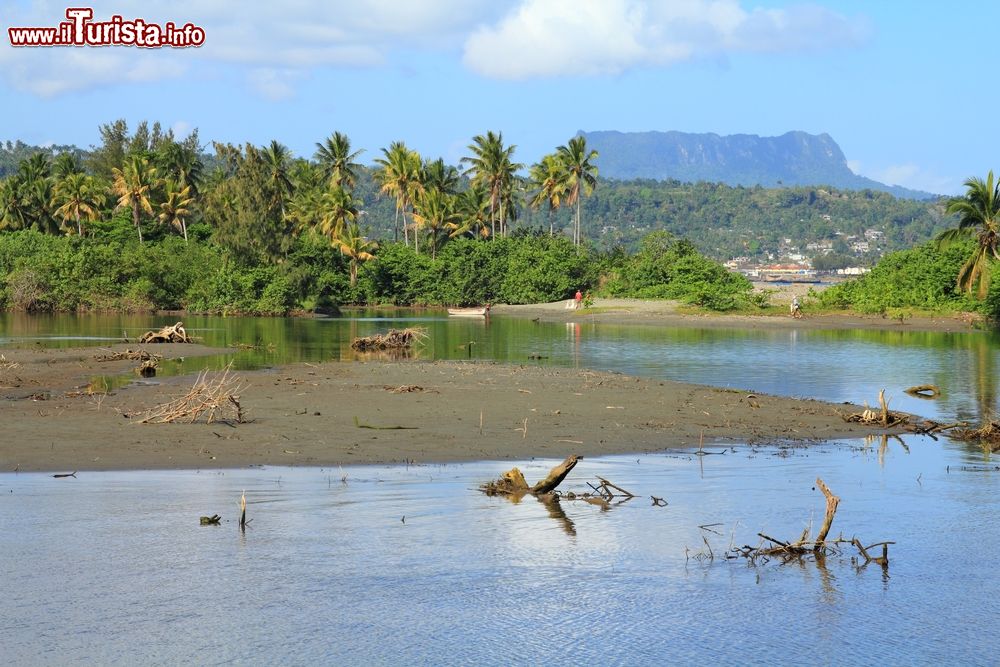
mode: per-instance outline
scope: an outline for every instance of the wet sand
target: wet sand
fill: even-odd
[[[703,328],[778,329],[862,329],[896,331],[975,332],[980,317],[970,314],[935,317],[909,317],[903,322],[887,317],[850,314],[818,314],[809,312],[808,304],[804,308],[804,319],[794,319],[786,315],[736,315],[720,313],[701,313],[697,314],[682,312],[677,301],[628,299],[595,299],[592,308],[578,311],[566,308],[566,301],[543,304],[521,305],[494,305],[490,311],[496,315],[528,318],[548,322],[598,322],[620,324],[641,324],[672,327]],[[776,303],[788,303],[796,290],[800,290],[802,286],[793,286],[771,299]]]
[[[572,452],[586,456],[647,452],[703,445],[717,452],[730,442],[769,443],[863,436],[877,430],[844,422],[839,413],[854,411],[850,406],[762,395],[750,399],[746,392],[583,370],[464,362],[390,362],[298,364],[273,370],[239,373],[250,385],[241,396],[250,424],[139,424],[143,412],[188,391],[193,376],[160,379],[154,384],[137,382],[106,395],[87,392],[91,379],[98,374],[127,373],[137,362],[97,362],[93,357],[108,348],[60,350],[3,350],[7,364],[0,367],[0,471],[71,471],[121,469],[223,468],[253,465],[334,465],[475,460],[522,460],[533,457],[561,458]],[[147,346],[167,356],[207,354],[218,351],[196,345]]]

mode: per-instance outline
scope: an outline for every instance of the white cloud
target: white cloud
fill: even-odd
[[[288,99],[294,96],[295,89],[293,84],[300,74],[291,70],[283,70],[271,68],[258,68],[251,70],[248,74],[248,80],[253,89],[264,98],[273,101],[280,101]]]
[[[962,188],[962,179],[936,174],[912,162],[908,162],[873,170],[867,176],[888,185],[897,185],[936,194],[958,194]]]
[[[743,9],[740,0],[526,0],[495,25],[480,27],[465,41],[464,62],[470,69],[485,76],[508,79],[566,75],[616,74],[637,66],[663,66],[700,57],[712,57],[738,52],[765,52],[808,51],[858,43],[864,39],[868,30],[866,22],[848,19],[825,8],[814,6],[795,6],[784,9]]]

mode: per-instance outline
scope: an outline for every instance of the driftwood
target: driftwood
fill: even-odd
[[[245,414],[240,402],[240,393],[249,386],[239,377],[231,374],[231,362],[224,370],[211,376],[207,370],[199,373],[192,387],[186,394],[171,401],[148,410],[140,423],[165,423],[180,422],[193,423],[202,419],[208,424],[217,421],[236,423],[246,423]]]
[[[498,479],[482,485],[480,489],[488,495],[521,495],[526,494],[541,495],[551,492],[561,483],[582,457],[574,454],[569,456],[560,464],[551,469],[547,477],[530,487],[524,477],[523,473],[516,467],[506,472]]]
[[[76,478],[76,472],[78,471],[74,471],[70,473],[66,473],[54,474],[51,476],[54,478],[70,478],[68,477]]]
[[[152,359],[143,361],[141,365],[135,368],[135,373],[144,378],[150,377],[154,377],[156,374],[158,363],[157,359]]]
[[[938,386],[931,384],[923,384],[910,387],[904,390],[904,392],[915,397],[926,398],[936,398],[941,395],[941,391]]]
[[[177,322],[176,324],[162,328],[158,331],[148,331],[141,336],[138,341],[140,344],[155,343],[194,343],[193,339],[189,337],[181,322]]]
[[[359,351],[365,351],[395,349],[408,348],[427,337],[426,329],[417,328],[408,328],[402,330],[390,329],[386,334],[378,333],[370,336],[355,338],[351,345],[352,349]]]
[[[127,349],[122,352],[111,352],[104,354],[94,356],[95,361],[102,362],[126,360],[139,361],[144,361],[161,360],[163,355],[151,353],[144,349],[135,350]]]
[[[797,540],[783,541],[762,533],[757,533],[762,541],[758,547],[745,546],[731,548],[725,556],[730,559],[744,558],[752,562],[765,561],[775,556],[785,562],[813,555],[818,564],[829,555],[837,554],[841,545],[853,545],[866,564],[874,562],[884,568],[888,567],[888,546],[895,542],[885,541],[866,546],[856,537],[849,539],[841,537],[831,540],[827,539],[840,501],[839,497],[833,494],[821,478],[816,478],[816,486],[825,495],[826,503],[824,519],[815,540],[810,538],[810,528],[806,528]],[[882,556],[876,557],[871,555],[870,550],[878,546],[882,546]]]
[[[864,411],[860,413],[856,413],[842,416],[846,422],[856,422],[868,425],[879,425],[886,428],[890,428],[903,425],[907,423],[909,416],[903,413],[890,411],[888,407],[888,402],[885,397],[885,389],[879,391],[879,410],[869,408],[866,401]]]
[[[217,514],[213,514],[212,516],[200,516],[200,525],[220,525],[221,516]]]
[[[246,505],[245,490],[244,490],[241,497],[240,502],[241,510],[241,514],[239,522],[239,526],[241,531],[245,531],[247,523],[246,514]]]
[[[948,435],[953,438],[964,441],[978,443],[983,449],[993,453],[1000,452],[1000,422],[990,420],[977,428],[957,428],[952,430]]]

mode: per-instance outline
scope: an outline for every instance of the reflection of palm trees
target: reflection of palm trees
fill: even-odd
[[[978,418],[981,423],[993,418],[996,412],[996,385],[994,357],[994,348],[987,337],[975,337],[972,342],[973,348],[972,352],[975,358],[974,371],[976,375],[974,386],[975,395],[978,411]]]

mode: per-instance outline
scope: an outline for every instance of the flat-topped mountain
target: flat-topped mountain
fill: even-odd
[[[893,185],[887,185],[856,174],[848,167],[846,159],[838,144],[826,133],[815,135],[795,130],[773,138],[742,134],[724,136],[712,133],[656,132],[581,131],[589,146],[600,152],[597,162],[601,177],[625,180],[641,178],[660,180],[674,179],[689,182],[703,181],[748,186],[760,185],[766,187],[802,185],[811,186],[831,186],[844,189],[885,191],[902,198],[927,199],[936,195]]]

